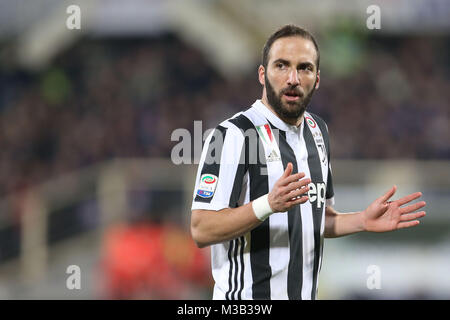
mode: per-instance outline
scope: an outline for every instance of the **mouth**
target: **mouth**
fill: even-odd
[[[291,90],[284,92],[283,95],[287,101],[298,101],[302,95],[300,92],[294,90]]]

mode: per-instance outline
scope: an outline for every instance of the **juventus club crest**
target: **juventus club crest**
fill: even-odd
[[[321,163],[325,166],[328,164],[327,153],[322,134],[320,130],[317,125],[316,121],[311,117],[309,116],[305,116],[305,117],[307,123],[311,129],[312,134],[317,147],[319,156]]]
[[[327,164],[327,154],[325,146],[322,141],[322,143],[317,143],[318,151],[320,159],[322,164],[326,166]]]

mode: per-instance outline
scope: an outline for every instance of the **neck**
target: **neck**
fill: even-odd
[[[304,114],[297,118],[287,118],[282,116],[275,112],[273,108],[268,101],[265,94],[264,93],[261,99],[262,102],[270,111],[284,122],[290,125],[297,126],[298,128],[301,124],[303,120]]]

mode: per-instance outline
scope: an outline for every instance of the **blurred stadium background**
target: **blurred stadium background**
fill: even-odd
[[[208,249],[197,250],[189,236],[190,205],[196,164],[174,165],[170,158],[172,149],[178,142],[170,139],[176,128],[185,128],[193,133],[194,120],[201,121],[204,131],[254,102],[262,94],[256,72],[263,43],[274,29],[286,23],[294,23],[306,27],[317,36],[321,52],[321,86],[314,96],[310,110],[324,118],[329,125],[337,210],[360,210],[394,184],[399,187],[397,197],[420,190],[427,204],[427,216],[418,228],[383,234],[360,234],[326,241],[318,296],[322,299],[375,299],[450,298],[450,131],[449,103],[450,99],[449,60],[450,2],[445,0],[376,1],[348,1],[186,0],[180,1],[144,0],[72,0],[1,0],[0,9],[0,299],[210,299],[212,291]],[[374,4],[381,8],[381,30],[370,30],[366,27],[367,7]],[[68,5],[78,5],[81,10],[81,30],[69,30],[66,25]],[[67,268],[72,264],[81,268],[81,290],[67,290]],[[377,265],[381,273],[381,289],[369,290],[366,285],[371,265]]]

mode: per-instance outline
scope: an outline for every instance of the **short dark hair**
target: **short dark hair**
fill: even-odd
[[[308,31],[295,25],[289,24],[282,27],[276,31],[269,37],[264,46],[262,54],[262,64],[266,69],[268,64],[269,56],[269,52],[274,42],[278,39],[286,37],[297,36],[307,39],[313,42],[314,46],[316,50],[317,56],[316,64],[317,70],[319,69],[320,59],[320,53],[318,45],[313,35]]]

